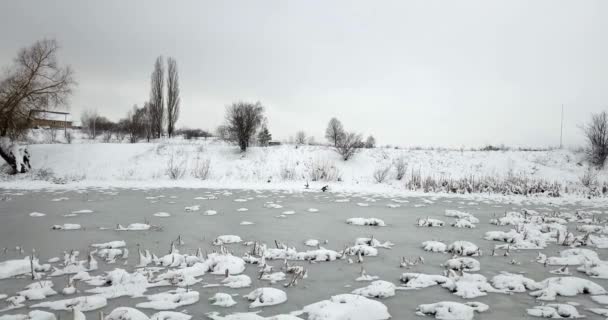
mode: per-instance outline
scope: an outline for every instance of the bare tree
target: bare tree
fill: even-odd
[[[96,129],[96,123],[99,116],[96,109],[88,109],[83,111],[80,118],[82,127],[89,137],[89,139],[95,139],[98,133]]]
[[[216,128],[215,134],[217,138],[223,141],[234,141],[237,140],[232,138],[234,137],[231,137],[231,132],[228,126],[226,125],[221,125]]]
[[[342,157],[345,162],[352,157],[358,150],[363,144],[362,139],[360,134],[352,133],[347,133],[345,132],[343,137],[337,145],[336,150]]]
[[[375,148],[376,144],[375,138],[371,135],[369,135],[366,140],[365,143],[365,148]]]
[[[262,146],[268,146],[268,145],[272,138],[272,136],[269,131],[266,125],[262,125],[262,129],[259,131],[257,139],[258,139],[258,143]]]
[[[585,136],[589,144],[588,157],[590,163],[598,167],[603,167],[608,156],[608,115],[605,111],[597,114],[593,114],[590,123],[584,126],[583,129]]]
[[[160,56],[155,60],[154,70],[151,76],[151,88],[150,95],[149,110],[152,126],[152,137],[159,138],[161,137],[163,132],[164,112],[165,111],[164,104],[164,65],[162,56]]]
[[[14,172],[27,172],[29,168],[29,154],[27,150],[16,143],[14,139],[20,136],[27,130],[30,112],[35,109],[49,109],[66,104],[75,83],[72,70],[69,66],[61,67],[58,62],[56,54],[59,48],[55,40],[44,39],[36,42],[29,47],[21,49],[14,61],[14,65],[6,70],[0,81],[0,156],[10,165]]]
[[[177,63],[175,59],[170,56],[167,61],[167,133],[170,138],[173,134],[175,129],[175,125],[179,117],[180,109],[180,100],[179,77],[178,72]]]
[[[125,132],[128,137],[129,142],[136,143],[139,139],[147,137],[147,127],[149,127],[148,112],[143,108],[139,108],[135,104],[132,109],[127,113],[127,117],[121,121],[123,124],[122,126]]]
[[[230,136],[234,138],[238,144],[242,152],[245,152],[259,126],[262,125],[264,108],[260,102],[253,103],[237,102],[227,107],[226,114],[226,121]]]
[[[295,143],[298,145],[302,145],[306,144],[307,140],[307,136],[305,132],[301,130],[296,133],[295,139]]]
[[[338,145],[343,137],[344,139],[345,132],[341,122],[336,118],[334,116],[329,122],[326,130],[325,137],[329,142],[333,144],[334,147],[338,147]]]

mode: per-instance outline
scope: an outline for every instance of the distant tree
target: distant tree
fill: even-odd
[[[135,104],[132,109],[127,113],[127,117],[119,121],[118,125],[127,137],[130,143],[136,143],[139,139],[147,137],[147,128],[149,125],[148,116],[148,112],[143,108],[139,108]]]
[[[250,142],[258,128],[262,124],[264,108],[260,102],[255,103],[237,102],[227,107],[226,112],[226,121],[230,137],[235,139],[242,152],[246,151],[247,147],[249,146]]]
[[[336,118],[334,116],[329,122],[326,130],[325,137],[334,147],[337,147],[340,142],[344,137],[345,136],[345,132],[341,122]]]
[[[303,131],[298,131],[296,134],[295,139],[295,143],[298,145],[302,145],[306,144],[307,140],[307,136],[305,132]]]
[[[363,144],[362,139],[360,134],[352,133],[347,133],[345,132],[343,137],[338,144],[336,150],[342,157],[345,162],[352,157],[358,150]]]
[[[308,144],[310,145],[314,145],[316,144],[315,137],[313,136],[309,136],[308,139]]]
[[[257,137],[258,141],[258,143],[262,146],[268,146],[269,142],[272,140],[272,137],[266,125],[263,125],[261,130],[259,132]]]
[[[583,127],[584,133],[589,145],[588,150],[588,159],[590,163],[600,168],[603,167],[608,157],[608,115],[605,111],[597,114],[593,114],[590,122]]]
[[[151,86],[149,108],[150,117],[152,125],[152,136],[156,138],[160,138],[163,132],[164,112],[165,112],[164,101],[164,65],[162,56],[160,56],[156,59],[153,72],[151,76]]]
[[[208,131],[200,129],[193,129],[183,128],[175,132],[175,134],[179,134],[184,136],[184,138],[188,140],[193,139],[203,138],[207,138],[212,136]]]
[[[179,117],[180,109],[180,99],[179,78],[176,60],[170,56],[167,61],[167,133],[170,138],[173,134],[175,129],[175,125]]]
[[[376,144],[375,138],[371,135],[369,135],[366,140],[364,145],[366,149],[367,148],[375,148]]]
[[[97,137],[98,133],[96,126],[96,123],[99,116],[96,109],[87,109],[82,112],[80,119],[82,128],[87,134],[90,139],[94,139]]]
[[[221,125],[216,128],[215,133],[216,137],[220,140],[225,141],[234,141],[233,137],[231,137],[231,133],[230,130],[227,125]]]

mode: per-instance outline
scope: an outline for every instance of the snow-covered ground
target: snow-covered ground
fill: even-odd
[[[567,150],[521,151],[419,150],[385,148],[361,149],[351,160],[343,161],[333,149],[325,146],[302,146],[286,145],[267,147],[251,147],[243,155],[234,145],[212,140],[186,140],[177,138],[153,143],[102,143],[79,139],[71,144],[33,144],[29,145],[34,171],[26,176],[3,176],[0,187],[20,188],[106,186],[121,187],[195,187],[303,189],[307,182],[315,189],[327,184],[334,190],[376,192],[465,192],[526,193],[528,189],[536,193],[553,196],[553,184],[557,182],[560,195],[587,195],[590,191],[580,183],[583,176],[588,172],[583,153]],[[396,164],[401,161],[407,165],[404,177],[398,181]],[[608,180],[608,175],[602,170],[596,174],[598,184]],[[380,183],[374,174],[390,167],[386,176]],[[467,186],[478,184],[472,188]]]

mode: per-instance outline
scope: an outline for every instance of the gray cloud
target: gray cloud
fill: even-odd
[[[148,98],[149,77],[155,57],[160,54],[177,57],[182,89],[182,114],[178,126],[213,128],[223,121],[224,106],[234,100],[261,100],[267,107],[270,128],[276,138],[287,138],[301,128],[321,139],[327,122],[332,115],[341,118],[347,128],[375,135],[382,144],[416,145],[471,146],[489,143],[496,144],[545,146],[559,144],[560,104],[566,104],[565,140],[567,144],[581,143],[579,126],[592,113],[608,107],[608,42],[608,3],[604,1],[380,1],[127,1],[9,1],[0,2],[0,61],[7,66],[18,49],[44,37],[55,37],[62,45],[60,59],[74,67],[79,85],[71,101],[71,111],[77,114],[84,108],[92,107],[114,119],[121,118],[134,103],[141,104]]]

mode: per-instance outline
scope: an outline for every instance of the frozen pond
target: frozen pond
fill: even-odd
[[[5,191],[0,202],[0,249],[0,261],[24,258],[35,248],[41,264],[53,257],[60,257],[59,261],[50,264],[54,267],[63,268],[64,252],[80,251],[79,260],[86,260],[91,244],[124,240],[129,252],[128,259],[117,258],[115,263],[108,264],[98,255],[99,269],[89,272],[92,277],[120,267],[131,273],[139,262],[138,248],[146,249],[160,257],[170,253],[172,241],[181,254],[196,255],[198,247],[205,254],[221,249],[211,243],[220,235],[237,235],[243,242],[224,245],[234,256],[242,257],[253,249],[244,242],[254,241],[275,249],[275,243],[282,243],[299,251],[316,250],[317,246],[305,246],[305,240],[316,239],[321,247],[340,252],[346,247],[353,246],[357,238],[368,237],[394,243],[391,249],[377,248],[378,256],[365,256],[360,263],[357,255],[328,262],[288,261],[290,265],[301,265],[307,270],[307,278],[298,281],[297,286],[285,287],[292,274],[274,284],[259,278],[259,265],[247,264],[244,272],[253,282],[250,287],[235,289],[208,285],[221,283],[225,276],[207,273],[187,289],[200,292],[200,300],[196,303],[177,307],[175,311],[185,312],[197,319],[204,319],[209,312],[218,312],[222,315],[240,312],[260,311],[259,315],[267,317],[299,310],[310,304],[369,285],[367,281],[356,281],[363,267],[367,274],[399,286],[402,273],[419,273],[442,275],[446,267],[442,266],[453,254],[429,252],[422,250],[422,241],[435,240],[448,244],[461,239],[478,245],[484,255],[473,258],[480,262],[481,270],[475,273],[490,279],[503,271],[518,273],[537,281],[556,276],[548,271],[559,269],[559,265],[545,265],[536,261],[539,251],[548,256],[559,256],[559,252],[570,248],[551,242],[542,250],[510,250],[507,257],[501,248],[492,256],[493,246],[505,243],[483,239],[487,231],[508,231],[516,227],[489,224],[491,219],[504,216],[505,212],[531,210],[541,213],[589,211],[600,218],[607,208],[587,208],[575,205],[559,206],[472,201],[459,198],[425,197],[400,198],[317,192],[292,193],[283,191],[161,189],[157,190],[93,190],[62,192]],[[393,319],[415,319],[418,305],[445,301],[486,303],[491,309],[474,315],[476,319],[499,319],[532,318],[525,310],[542,304],[528,293],[493,293],[470,299],[464,299],[437,285],[417,290],[397,290],[392,297],[376,299],[386,305]],[[259,287],[275,287],[287,293],[287,302],[252,310],[244,296]],[[587,308],[603,308],[586,294],[558,298],[548,303],[578,303],[577,310],[589,318],[605,318],[590,312]],[[107,300],[109,304],[101,309],[84,313],[91,319],[97,319],[97,311],[102,310],[106,315],[119,306],[133,306],[148,300],[144,297],[120,297]],[[33,281],[26,275],[0,280],[0,295],[13,296]],[[480,220],[474,229],[451,227],[456,218],[446,216],[446,209],[469,213]],[[51,280],[57,293],[43,300],[24,302],[28,306],[41,302],[67,299],[61,292],[68,280],[66,275],[50,277],[47,271],[42,278]],[[208,299],[218,292],[230,293],[237,305],[227,308],[213,306]],[[380,218],[387,226],[362,226],[347,224],[347,218]],[[572,276],[590,280],[607,289],[608,281],[591,277],[570,265]],[[446,224],[442,227],[418,227],[419,219],[438,218]],[[135,223],[148,224],[151,229],[138,231],[117,231]],[[76,286],[80,292],[67,297],[92,295],[84,291],[94,287],[81,281]],[[402,256],[412,262],[421,256],[425,262],[401,268]],[[265,261],[277,272],[284,266],[283,259]],[[168,291],[176,287],[149,287],[145,295]],[[607,260],[606,250],[588,246],[584,248],[596,251],[600,260]],[[575,229],[581,222],[569,221],[565,226],[576,235],[583,235]],[[77,230],[51,230],[54,225],[65,226],[81,225]],[[17,308],[0,314],[27,314],[28,308]],[[156,313],[153,309],[137,308],[149,315]],[[57,311],[63,318],[72,316],[62,311]],[[0,309],[9,305],[0,301]],[[181,237],[182,245],[175,240]]]

